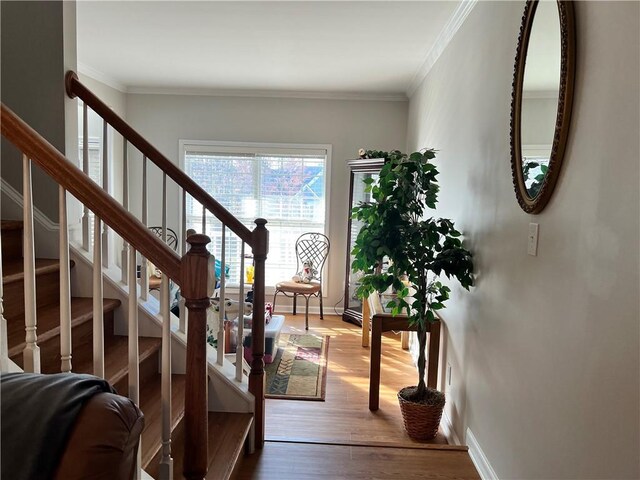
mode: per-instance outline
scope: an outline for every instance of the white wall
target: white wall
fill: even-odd
[[[477,285],[470,294],[456,287],[443,317],[446,322],[444,356],[454,369],[446,409],[461,439],[470,428],[500,479],[639,478],[639,375],[639,169],[639,3],[576,2],[577,66],[573,116],[563,171],[552,200],[540,215],[526,215],[517,204],[511,180],[509,142],[509,115],[514,56],[523,3],[479,2],[410,102],[408,138],[410,149],[429,145],[440,150],[437,161],[441,171],[440,215],[453,218],[466,234],[466,242],[475,255]],[[538,257],[526,255],[528,222],[540,223]]]
[[[344,285],[349,175],[345,160],[357,157],[358,148],[385,149],[403,148],[406,140],[407,102],[322,100],[281,98],[263,98],[129,94],[127,100],[127,121],[171,160],[178,164],[178,139],[261,142],[332,144],[332,151],[330,209],[328,232],[331,242],[331,251],[325,276],[328,272],[325,307],[327,313],[333,312],[331,307],[342,298]],[[161,224],[160,210],[151,208],[161,201],[161,176],[154,166],[151,170],[149,224]],[[138,167],[133,170],[131,179],[132,201],[140,211],[141,159],[139,154],[134,157]],[[169,194],[174,200],[169,205],[168,226],[177,229],[179,212],[178,191],[173,187]],[[278,305],[285,305],[279,298]]]

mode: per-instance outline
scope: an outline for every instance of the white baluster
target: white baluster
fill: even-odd
[[[181,238],[181,255],[184,256],[187,251],[187,245],[186,238],[187,234],[186,221],[186,191],[184,188],[182,191],[182,222],[181,229],[182,233]],[[185,303],[185,299],[180,294],[179,307],[179,331],[185,333],[186,333],[187,317],[187,311]]]
[[[60,283],[60,336],[61,372],[70,372],[72,368],[72,338],[71,315],[70,271],[68,229],[66,191],[61,185],[59,188],[59,235]]]
[[[162,241],[166,243],[167,237],[167,206],[166,202],[167,192],[167,178],[165,173],[163,173],[162,192],[162,204],[161,208],[162,228]]]
[[[171,456],[171,345],[171,324],[169,302],[169,277],[163,273],[162,277],[160,297],[161,303],[162,327],[162,356],[161,379],[162,413],[162,455],[160,465],[160,479],[173,479],[173,460]]]
[[[202,215],[202,231],[201,233],[206,235],[206,208],[203,204]]]
[[[103,305],[103,287],[102,264],[101,223],[101,219],[96,215],[94,215],[94,231],[93,274],[93,374],[103,378],[105,377],[104,362],[104,333],[103,318],[104,314]]]
[[[244,350],[243,343],[244,331],[243,333],[244,325],[244,272],[245,268],[244,264],[245,244],[243,241],[241,245],[240,262],[240,271],[239,294],[239,303],[240,307],[239,314],[236,341],[236,380],[241,381],[243,377],[243,359]]]
[[[25,326],[26,334],[26,345],[24,351],[24,368],[25,372],[40,373],[40,350],[37,344],[36,291],[35,272],[35,260],[33,214],[33,206],[31,172],[31,160],[23,154],[23,200],[24,204],[23,213],[23,249],[24,271]]]
[[[142,166],[143,170],[142,200],[142,223],[146,226],[148,226],[147,221],[148,209],[147,186],[147,160],[146,156],[143,156],[143,162]],[[149,274],[147,266],[147,261],[145,257],[141,255],[141,262],[140,283],[141,287],[140,294],[140,298],[145,301],[148,299],[149,291]]]
[[[88,117],[88,107],[86,103],[83,103],[83,172],[87,175],[89,175],[89,150]],[[82,243],[84,251],[89,251],[90,239],[90,214],[89,209],[85,204],[83,208],[82,227]]]
[[[0,280],[0,372],[4,373],[8,371],[9,360],[8,355],[7,324],[6,320],[3,315],[3,285]],[[2,278],[1,239],[0,235],[0,278]]]
[[[138,405],[140,404],[139,371],[139,353],[138,330],[138,313],[136,268],[130,268],[128,272],[129,297],[128,300],[128,396],[132,401]],[[129,257],[128,261],[130,265],[136,266],[136,251],[132,246],[129,250]],[[141,466],[141,449],[138,449],[136,473],[136,478],[139,478]]]
[[[102,186],[106,193],[110,193],[109,176],[109,171],[108,138],[109,134],[108,129],[108,124],[105,119],[103,122],[103,142],[102,175]],[[103,222],[102,243],[102,263],[104,267],[108,268],[110,263],[110,251],[109,232],[109,228],[107,224]]]
[[[219,308],[220,312],[219,329],[217,341],[217,362],[219,365],[223,365],[225,350],[225,330],[224,326],[225,316],[225,292],[226,294],[225,285],[225,259],[226,237],[226,227],[223,223],[221,234],[222,239],[221,248],[221,253],[220,294]]]
[[[123,208],[128,211],[129,209],[129,197],[128,174],[128,157],[127,142],[126,138],[123,138],[123,186],[122,184],[123,192]],[[126,285],[128,282],[128,274],[129,256],[128,252],[129,248],[127,241],[123,239],[123,245],[121,255],[121,281]],[[135,261],[131,264],[134,271],[135,271]]]

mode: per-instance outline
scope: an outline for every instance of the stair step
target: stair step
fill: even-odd
[[[149,467],[161,448],[162,436],[162,417],[161,378],[161,374],[156,374],[152,379],[141,385],[140,400],[140,407],[145,416],[145,426],[142,433],[141,452],[141,459],[142,468],[151,473]],[[171,429],[174,430],[184,417],[184,406],[186,375],[172,375],[171,384],[172,391],[171,408]]]
[[[24,263],[22,258],[16,259],[9,259],[5,260],[3,257],[3,285],[7,285],[14,282],[22,281],[24,278]],[[59,271],[59,259],[43,259],[37,258],[35,261],[35,270],[36,276]]]
[[[110,335],[105,335],[105,376],[107,381],[113,385],[126,378],[128,374],[128,337],[124,336]],[[72,364],[72,371],[80,373],[93,373],[93,349],[91,344],[85,343],[73,351]],[[161,344],[161,338],[145,337],[139,337],[139,363],[141,363],[155,353],[159,351]],[[122,394],[121,389],[117,390]]]
[[[22,258],[22,237],[23,221],[18,221],[2,220],[0,223],[0,229],[2,237],[2,252],[3,265],[5,260],[18,259]]]
[[[7,319],[24,317],[24,282],[23,259],[10,259],[3,263],[3,273],[4,315]],[[59,292],[60,286],[59,271],[60,269],[59,260],[55,259],[35,259],[36,287],[36,305],[38,309],[49,305],[53,305],[59,303]],[[75,266],[74,262],[70,262],[71,267]]]
[[[248,413],[208,412],[208,471],[206,479],[211,480],[226,480],[231,477],[235,467],[242,455],[246,439],[253,421],[253,414]],[[184,431],[172,438],[172,454],[174,461],[174,479],[183,479]]]
[[[37,310],[37,331],[38,343],[41,344],[55,337],[59,336],[60,330],[60,305],[50,305]],[[12,357],[21,353],[24,349],[26,345],[25,338],[25,328],[24,319],[18,319],[14,318],[7,321],[7,334],[9,349],[9,356]],[[72,297],[71,302],[71,323],[73,329],[93,318],[93,300],[89,298]],[[121,304],[120,300],[114,299],[103,299],[103,305],[105,314],[113,311]]]

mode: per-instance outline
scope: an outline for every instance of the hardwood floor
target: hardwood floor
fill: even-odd
[[[372,446],[400,446],[414,448],[424,448],[431,444],[447,444],[441,433],[432,442],[415,442],[405,434],[396,394],[404,386],[415,385],[417,374],[409,353],[401,349],[399,336],[389,332],[383,338],[381,370],[380,409],[374,413],[368,410],[369,369],[369,349],[361,346],[361,328],[342,321],[340,316],[325,314],[324,320],[320,320],[319,315],[310,315],[308,333],[331,336],[328,354],[328,372],[325,402],[266,399],[266,439],[290,441]],[[294,316],[287,313],[283,333],[304,333],[304,313]]]
[[[310,317],[310,333],[330,336],[326,402],[266,399],[266,441],[263,449],[243,459],[233,478],[238,480],[363,479],[399,479],[480,480],[467,451],[467,447],[448,445],[441,433],[430,443],[413,441],[405,434],[396,395],[401,387],[414,384],[417,376],[409,353],[401,349],[399,334],[387,333],[383,338],[380,408],[376,413],[368,411],[369,348],[361,348],[361,331],[359,327],[343,322],[339,316],[325,315],[324,321],[316,315]],[[287,314],[283,333],[304,333],[304,314],[295,315]]]
[[[401,479],[476,480],[480,479],[466,451],[431,450],[310,444],[293,444],[273,442],[266,442],[263,450],[245,458],[235,478],[237,480],[298,480],[329,479],[333,480],[346,479],[354,480],[375,479]]]

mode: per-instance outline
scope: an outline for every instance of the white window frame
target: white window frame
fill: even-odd
[[[331,174],[332,152],[332,144],[277,143],[259,142],[222,141],[212,140],[195,140],[179,139],[179,167],[185,172],[185,153],[189,146],[200,147],[215,147],[238,148],[238,153],[242,153],[241,148],[256,149],[305,150],[326,150],[326,157],[324,174],[325,178],[324,192],[325,198],[325,205],[324,226],[323,233],[330,239],[330,194]],[[325,263],[322,285],[323,298],[327,298],[326,291],[327,273],[329,269],[329,260],[328,257]],[[180,205],[179,216],[179,224],[182,225],[182,213],[184,209],[182,205],[182,194],[180,190],[178,194],[177,204]],[[275,290],[274,286],[265,286],[265,293],[269,294],[273,294]],[[235,292],[238,288],[229,286],[228,291]],[[179,237],[182,243],[183,232],[180,232]],[[251,249],[249,247],[246,253],[250,253]],[[265,228],[269,229],[268,222]]]

